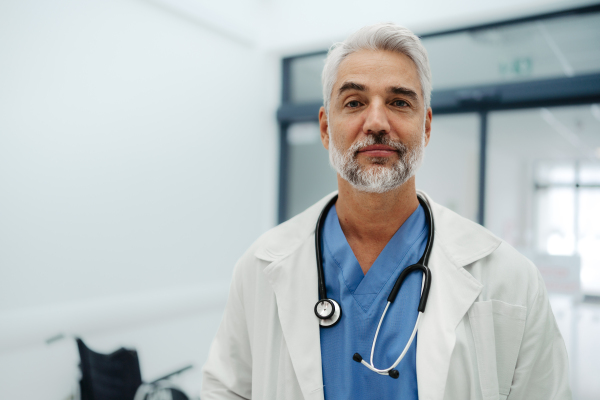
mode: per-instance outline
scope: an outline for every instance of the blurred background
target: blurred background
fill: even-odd
[[[433,129],[423,166],[417,175],[417,186],[445,206],[487,227],[532,259],[540,269],[550,293],[552,306],[569,352],[574,399],[600,399],[600,93],[600,4],[588,1],[542,0],[393,2],[389,1],[189,0],[0,0],[0,399],[78,399],[79,353],[73,337],[80,337],[93,350],[108,354],[122,346],[137,349],[142,379],[147,382],[191,364],[195,367],[173,378],[193,398],[197,398],[201,384],[200,371],[221,317],[234,263],[260,234],[294,215],[337,187],[335,177],[319,139],[317,114],[321,101],[320,75],[327,47],[364,25],[387,20],[402,24],[419,34],[429,53],[433,76]]]

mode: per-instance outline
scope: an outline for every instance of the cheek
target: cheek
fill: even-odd
[[[424,121],[421,119],[416,119],[412,120],[406,120],[399,122],[395,124],[395,130],[398,134],[402,140],[406,140],[411,142],[415,141],[419,141],[424,132]]]
[[[345,149],[350,147],[355,141],[359,139],[362,131],[362,125],[359,123],[347,121],[343,123],[334,124],[334,125],[330,127],[330,143],[332,139],[338,149]]]

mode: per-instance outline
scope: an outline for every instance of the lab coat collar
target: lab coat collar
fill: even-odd
[[[500,245],[500,240],[482,227],[433,202],[425,193],[421,192],[428,201],[433,211],[435,235],[429,265],[432,272],[432,282],[426,310],[421,320],[417,340],[417,373],[419,397],[425,400],[442,400],[451,356],[456,339],[455,330],[458,324],[482,290],[483,285],[467,272],[463,267],[488,255]],[[316,259],[314,240],[314,230],[319,213],[335,192],[330,194],[302,213],[268,232],[259,239],[255,256],[271,263],[263,270],[275,293],[281,325],[299,383],[305,399],[323,399],[323,390],[319,327],[313,309],[318,299]]]
[[[287,256],[295,250],[310,236],[314,234],[317,220],[320,214],[327,203],[333,196],[337,195],[337,190],[326,196],[300,214],[296,216],[265,233],[258,241],[258,247],[254,254],[256,257],[265,261],[277,261]]]

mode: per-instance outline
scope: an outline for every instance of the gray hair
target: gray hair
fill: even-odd
[[[329,49],[322,75],[322,80],[324,107],[327,114],[329,113],[330,101],[333,87],[337,78],[337,72],[342,61],[351,54],[360,50],[375,50],[390,51],[405,54],[413,61],[417,69],[426,111],[430,105],[432,84],[431,79],[431,73],[427,53],[419,38],[407,28],[391,23],[380,23],[361,28],[350,36],[343,42],[336,43]]]

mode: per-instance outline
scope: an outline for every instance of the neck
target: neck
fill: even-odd
[[[364,250],[358,252],[377,252],[369,257],[374,262],[373,256],[377,256],[400,227],[417,208],[419,204],[415,186],[415,177],[411,178],[397,189],[384,193],[370,193],[359,191],[338,175],[338,183],[339,195],[336,205],[336,209],[342,230],[360,262],[363,272],[367,272],[373,262],[361,262],[361,256],[356,252],[359,248]]]

